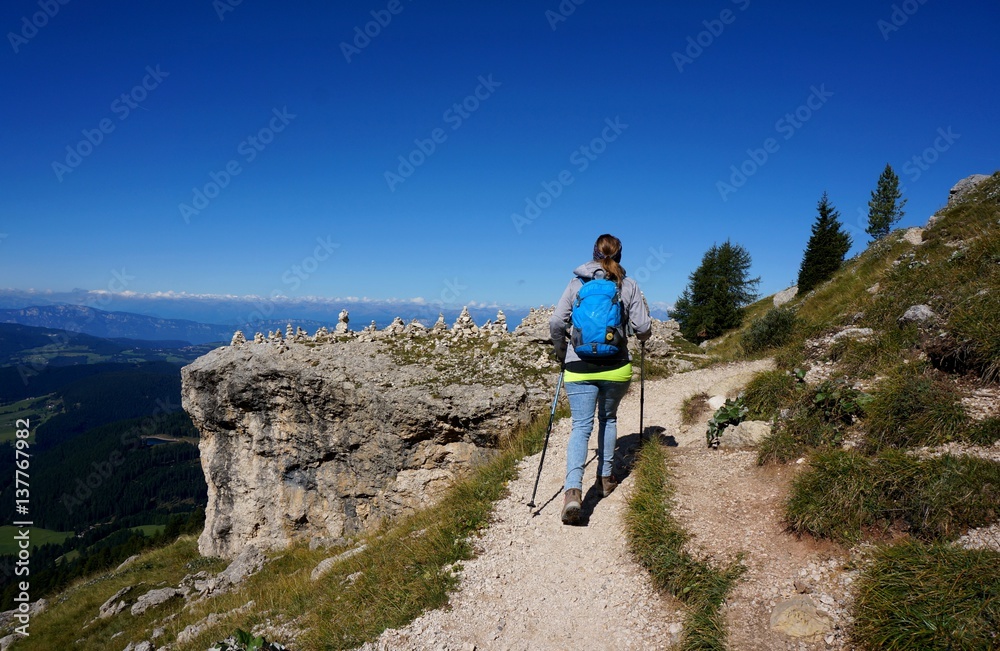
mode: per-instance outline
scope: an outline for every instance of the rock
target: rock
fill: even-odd
[[[713,412],[724,406],[727,400],[726,396],[722,395],[717,395],[709,398],[708,403],[709,407]]]
[[[551,337],[549,325],[549,320],[554,312],[554,307],[541,307],[530,309],[529,313],[514,331],[514,335],[518,337],[534,343],[551,345]]]
[[[802,596],[797,596],[777,605],[773,611],[770,620],[771,629],[790,637],[814,640],[818,640],[833,630],[833,621],[829,615],[816,609],[815,603],[808,597]]]
[[[769,423],[765,421],[744,421],[734,426],[730,426],[724,429],[720,438],[720,448],[741,448],[756,447],[764,437],[771,433],[771,427]]]
[[[923,229],[918,227],[912,227],[905,230],[902,234],[901,239],[913,245],[918,246],[923,244]]]
[[[446,332],[448,328],[444,317],[443,313],[439,313],[438,318],[432,327],[432,331],[436,333]]]
[[[338,322],[335,328],[335,332],[338,334],[345,334],[349,332],[349,313],[347,309],[342,309],[338,316]]]
[[[801,594],[811,593],[814,589],[814,585],[810,580],[806,579],[798,579],[794,581],[794,586],[797,592]]]
[[[897,321],[902,325],[913,323],[920,325],[927,325],[934,324],[938,319],[937,315],[929,306],[921,304],[909,307]]]
[[[867,289],[867,292],[872,295],[876,295],[880,292],[881,288],[880,283],[876,282],[875,284]]]
[[[128,603],[124,598],[129,592],[133,590],[134,586],[128,586],[118,591],[102,604],[99,609],[99,619],[105,619],[117,615],[128,607]]]
[[[281,550],[296,540],[344,538],[432,502],[478,455],[477,450],[495,447],[502,437],[548,407],[556,374],[525,374],[524,360],[537,359],[547,349],[511,336],[511,346],[488,355],[488,341],[472,351],[434,348],[423,339],[414,339],[412,352],[393,348],[416,359],[409,363],[391,355],[383,340],[361,341],[356,338],[319,346],[292,345],[281,349],[273,345],[218,348],[182,369],[182,404],[200,431],[200,451],[208,488],[205,528],[198,542],[202,555],[235,558],[247,544]],[[542,368],[553,367],[549,360],[543,359]]]
[[[948,206],[951,206],[961,201],[982,182],[990,178],[990,176],[981,174],[973,174],[961,180],[953,186],[949,192]]]
[[[139,598],[132,606],[130,611],[133,616],[141,615],[151,608],[162,604],[172,599],[183,595],[182,591],[169,587],[165,588],[155,589],[148,592]]]
[[[362,552],[366,549],[366,545],[362,544],[355,548],[344,552],[336,556],[325,559],[318,564],[311,574],[311,580],[316,581],[328,572],[335,565],[341,561],[348,559]]]
[[[857,340],[863,340],[873,336],[874,332],[871,328],[848,327],[838,332],[830,337],[830,342],[832,343],[844,338],[849,338]]]
[[[194,587],[202,597],[221,594],[240,584],[248,577],[259,571],[266,561],[264,554],[258,545],[247,545],[242,548],[237,556],[230,565],[216,576],[203,580],[194,581]]]
[[[136,643],[129,643],[123,651],[154,651],[155,647],[151,642],[147,641]]]
[[[242,346],[247,343],[244,333],[240,330],[237,330],[232,337],[230,345],[236,347]]]
[[[775,294],[773,298],[773,303],[774,307],[780,307],[791,301],[798,294],[798,287],[795,285]]]

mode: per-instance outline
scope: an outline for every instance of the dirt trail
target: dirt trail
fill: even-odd
[[[497,504],[495,521],[476,542],[478,557],[464,564],[460,586],[447,609],[428,612],[404,629],[387,631],[366,650],[590,650],[665,649],[678,640],[685,611],[678,602],[653,590],[646,572],[634,562],[627,551],[621,515],[632,483],[628,477],[610,497],[599,500],[595,489],[594,437],[584,479],[586,525],[573,527],[561,525],[559,516],[569,418],[554,426],[538,491],[538,516],[528,507],[539,456],[522,460],[519,478],[511,483],[509,496]],[[844,581],[843,560],[828,550],[798,541],[784,533],[779,519],[787,480],[794,469],[762,470],[754,465],[754,453],[714,451],[705,447],[704,426],[681,427],[679,410],[685,398],[695,394],[733,395],[758,371],[768,367],[768,361],[722,365],[646,383],[645,425],[664,427],[663,436],[674,436],[671,456],[678,486],[676,515],[695,536],[694,544],[719,559],[743,552],[748,571],[727,605],[731,649],[824,649],[841,647],[839,630],[808,645],[769,630],[770,613],[775,604],[796,594],[795,581],[810,585],[813,600],[841,624]],[[619,455],[615,468],[628,465],[627,456],[638,441],[639,389],[637,381],[619,409]]]

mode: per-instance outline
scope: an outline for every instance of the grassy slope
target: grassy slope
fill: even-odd
[[[1000,173],[982,185],[962,203],[942,211],[939,221],[924,232],[922,245],[913,245],[894,233],[845,264],[834,278],[790,304],[799,319],[792,341],[780,349],[760,353],[774,356],[785,371],[808,362],[804,341],[848,326],[871,328],[875,335],[865,340],[843,340],[830,350],[827,358],[837,362],[837,372],[849,378],[870,378],[874,400],[859,423],[862,451],[830,450],[817,452],[793,489],[788,514],[790,525],[808,533],[848,541],[875,540],[878,544],[860,584],[854,609],[853,642],[864,649],[1000,649],[1000,552],[965,550],[948,543],[969,527],[997,522],[1000,463],[957,457],[922,462],[902,454],[907,447],[956,440],[989,445],[996,437],[996,419],[976,430],[958,402],[962,382],[995,384],[1000,376]],[[742,359],[739,343],[743,331],[772,306],[770,297],[752,306],[743,330],[731,333],[710,350],[717,360]],[[941,320],[929,335],[897,320],[910,306],[928,304]],[[784,406],[792,407],[802,396],[791,391]],[[897,542],[885,538],[890,533],[903,538]]]

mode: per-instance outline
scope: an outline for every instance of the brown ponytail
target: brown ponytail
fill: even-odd
[[[596,241],[594,247],[594,260],[600,263],[606,278],[615,282],[620,287],[625,277],[625,271],[620,264],[622,249],[622,244],[618,238],[609,234],[603,234]]]

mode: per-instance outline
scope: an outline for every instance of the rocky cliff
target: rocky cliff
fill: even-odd
[[[504,436],[547,409],[558,373],[546,342],[548,311],[534,310],[514,334],[508,333],[504,317],[478,328],[465,314],[450,329],[440,322],[432,328],[398,322],[380,331],[370,326],[357,333],[348,330],[346,313],[337,329],[308,336],[302,331],[259,335],[249,342],[238,332],[230,346],[217,349],[182,370],[182,403],[201,433],[201,459],[209,490],[205,529],[198,545],[203,555],[234,558],[247,544],[279,549],[303,538],[321,544],[331,543],[435,499],[469,464],[495,447]]]

